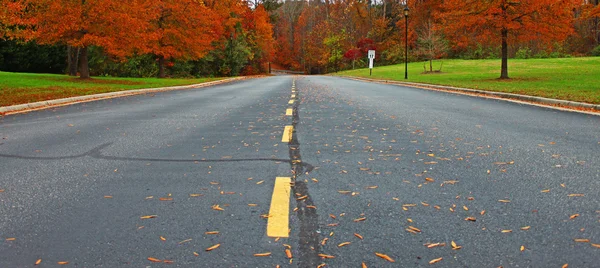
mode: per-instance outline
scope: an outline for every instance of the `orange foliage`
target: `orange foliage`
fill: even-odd
[[[519,1],[501,0],[480,1],[476,0],[445,0],[444,5],[445,12],[438,14],[438,18],[443,22],[445,32],[452,37],[454,47],[465,47],[475,42],[487,44],[498,44],[501,38],[502,29],[507,31],[509,40],[516,41],[543,40],[561,41],[567,38],[573,31],[572,23],[573,19],[573,10],[578,0],[523,0]]]

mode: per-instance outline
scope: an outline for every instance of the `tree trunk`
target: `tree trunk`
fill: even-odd
[[[166,77],[165,72],[165,60],[164,56],[159,56],[158,61],[159,72],[158,75],[159,78],[164,78]]]
[[[429,61],[430,65],[430,72],[433,72],[432,65],[432,59],[431,57]]]
[[[502,49],[501,47],[502,53],[501,74],[500,79],[509,79],[508,72],[508,43],[507,45],[508,30],[505,28],[501,30],[502,40]]]
[[[67,70],[69,76],[77,76],[78,63],[79,53],[79,49],[71,46],[67,46],[68,65]]]
[[[79,66],[80,78],[85,79],[90,78],[89,66],[88,61],[88,49],[87,47],[83,47],[80,51]]]

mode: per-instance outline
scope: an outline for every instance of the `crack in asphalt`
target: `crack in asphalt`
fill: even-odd
[[[58,156],[54,157],[46,156],[27,156],[7,154],[0,154],[0,157],[7,158],[27,160],[62,160],[89,157],[97,159],[117,161],[129,161],[152,162],[178,162],[183,163],[220,162],[242,162],[265,161],[280,162],[292,164],[292,160],[288,159],[266,158],[231,159],[177,159],[155,158],[140,158],[124,157],[103,155],[101,151],[113,143],[106,143],[96,147],[85,153],[67,156]],[[300,163],[300,169],[306,169],[308,173],[315,168],[310,164],[306,163]]]
[[[297,215],[300,223],[299,242],[299,250],[298,267],[317,267],[321,261],[318,255],[321,251],[319,240],[319,234],[318,215],[315,208],[308,208],[308,206],[314,206],[314,202],[309,194],[307,185],[303,180],[297,179],[304,174],[308,174],[315,168],[311,165],[305,164],[302,160],[300,152],[300,144],[296,132],[299,121],[299,114],[298,110],[299,102],[299,93],[297,89],[296,94],[296,100],[293,105],[293,122],[292,120],[293,130],[292,139],[288,144],[292,174],[293,188],[292,186],[294,200],[296,199],[297,209]],[[307,196],[301,201],[296,198],[300,196]]]

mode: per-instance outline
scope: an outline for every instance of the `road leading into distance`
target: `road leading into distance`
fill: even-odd
[[[241,81],[205,88],[117,98],[4,117],[0,119],[0,267],[65,267],[348,267],[565,267],[600,267],[600,117],[467,96],[388,85],[367,83],[326,76],[278,76]]]

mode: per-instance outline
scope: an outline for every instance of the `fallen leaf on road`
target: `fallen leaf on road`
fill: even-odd
[[[15,238],[6,238],[6,241],[14,241],[17,239]]]
[[[212,207],[213,210],[223,211],[225,209],[221,208],[218,204],[214,205]]]
[[[541,191],[542,193],[546,193],[550,192],[550,189],[546,189]]]
[[[574,239],[575,242],[589,243],[591,241],[588,239]]]
[[[220,248],[220,244],[215,244],[217,245],[214,245],[204,250],[207,251],[211,251],[218,248],[219,246]]]
[[[292,257],[292,253],[290,249],[285,249],[286,256],[288,259],[292,259],[293,255]]]
[[[499,202],[506,203],[510,203],[510,200],[498,200]]]
[[[164,198],[159,198],[160,201],[173,201],[173,198],[168,197],[170,198],[166,198],[162,197]]]
[[[157,259],[152,257],[148,257],[147,259],[152,262],[163,262],[159,259]]]
[[[600,248],[600,244],[596,244],[592,243],[591,246],[598,248]]]
[[[528,230],[532,227],[530,226],[524,226],[526,227],[522,227],[519,229],[524,230]]]
[[[109,199],[113,198],[113,196],[107,195],[105,196],[104,197],[104,198]]]
[[[210,235],[220,234],[219,233],[219,231],[208,231],[206,232],[205,233],[205,234]]]
[[[184,240],[177,243],[180,244],[186,243],[192,241],[192,239],[188,239]]]
[[[318,254],[318,256],[324,259],[331,259],[335,258],[335,256],[324,254]]]
[[[417,228],[412,226],[408,226],[408,229],[410,229],[417,232],[421,232],[421,230]]]
[[[257,185],[260,184],[264,183],[264,180],[262,180],[256,183]]]
[[[193,197],[199,197],[204,195],[202,194],[191,194],[188,196]]]
[[[366,189],[374,189],[378,188],[378,186],[367,186]]]
[[[354,237],[355,236],[360,239],[363,240],[363,236],[359,235],[361,234],[354,233]]]
[[[568,268],[568,264],[565,264],[561,267],[564,268]]]
[[[582,197],[586,195],[583,194],[569,194],[568,197]]]
[[[513,231],[511,230],[503,230],[500,232],[505,233],[510,233]]]
[[[351,192],[352,191],[341,190],[337,191],[341,194],[350,194]]]
[[[156,215],[150,215],[146,216],[142,216],[139,218],[144,219],[148,219],[155,218],[158,216]]]
[[[457,245],[454,241],[451,241],[451,245],[453,250],[457,250],[462,248],[462,247]]]
[[[359,222],[367,220],[366,219],[366,217],[361,217],[363,218],[359,218],[352,220],[355,222]]]
[[[467,206],[463,206],[463,208],[466,212],[467,211],[469,210]]]
[[[429,264],[434,264],[441,261],[443,258],[439,257],[441,258],[434,259],[430,261],[429,260]]]
[[[394,262],[396,261],[389,256],[385,254],[381,253],[379,253],[375,252],[375,255],[385,260],[393,263]]]
[[[429,177],[425,178],[426,181],[430,182],[434,182],[436,181],[432,178],[427,178]]]
[[[368,268],[366,264],[364,262],[361,264],[361,268]]]
[[[264,253],[258,253],[254,254],[254,256],[259,257],[263,257],[270,256],[271,254],[271,252],[266,252]]]
[[[573,219],[580,216],[580,214],[574,214],[572,215],[568,218]]]
[[[58,262],[57,263],[57,264],[61,265],[65,265],[70,263],[67,261],[60,261]]]
[[[193,252],[193,255],[197,257],[198,255],[199,257],[199,253],[195,252]]]
[[[163,260],[163,263],[171,264],[175,262],[171,260]]]
[[[38,259],[35,263],[35,265],[39,265],[42,261],[42,259]]]
[[[476,218],[474,217],[469,217],[465,218],[465,221],[476,221]]]
[[[351,242],[344,242],[339,244],[336,246],[341,247],[351,244]]]
[[[522,253],[525,249],[526,248],[522,245],[520,248],[520,250]]]
[[[166,241],[166,238],[162,236],[160,236],[160,240],[165,241]]]

